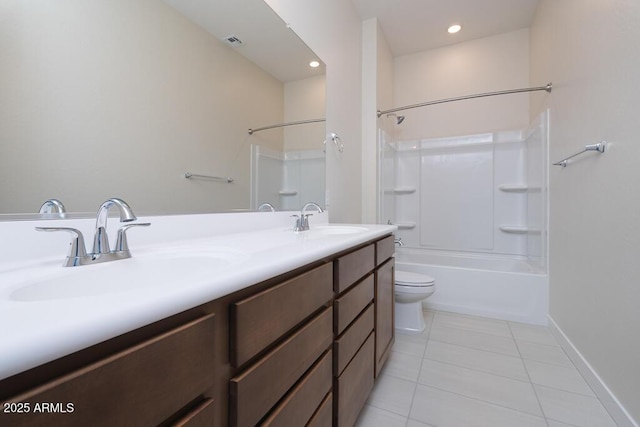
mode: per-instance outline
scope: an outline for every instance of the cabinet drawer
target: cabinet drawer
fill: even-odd
[[[318,358],[332,343],[332,324],[333,316],[331,306],[311,320],[293,335],[272,350],[241,374],[231,379],[230,384],[230,425],[235,426],[254,426],[273,406],[299,379],[314,363]]]
[[[341,293],[368,273],[373,270],[375,261],[375,246],[372,244],[341,257],[335,261],[335,267],[336,271],[334,272],[336,279],[334,285],[336,292]]]
[[[334,341],[334,375],[339,376],[351,360],[366,339],[373,330],[374,324],[374,307],[371,303],[369,306],[346,331],[343,335]]]
[[[213,399],[206,399],[186,415],[176,422],[170,425],[174,427],[214,427],[214,410]]]
[[[393,255],[395,251],[395,239],[393,235],[392,235],[380,240],[375,243],[376,251],[376,265],[379,265],[383,263]]]
[[[336,426],[340,427],[345,426],[353,426],[372,389],[374,384],[374,337],[371,333],[365,343],[361,348],[342,374],[337,380],[337,386],[334,390],[335,396],[335,404],[337,409]]]
[[[333,394],[329,393],[323,401],[307,425],[307,427],[332,427],[333,411]]]
[[[157,425],[188,404],[211,387],[214,381],[213,371],[214,359],[214,316],[211,314],[198,319],[52,381],[24,394],[8,400],[14,402],[30,402],[31,414],[2,414],[1,420],[3,425],[20,426],[82,426]],[[64,414],[56,413],[35,413],[35,405],[43,402],[60,402],[64,408],[69,403],[73,404],[73,411]]]
[[[334,315],[335,317],[334,330],[337,335],[341,334],[344,330],[362,311],[374,298],[374,276],[372,273],[357,285],[342,296],[334,301]]]
[[[333,278],[333,265],[329,263],[294,278],[236,303],[230,305],[231,339],[231,364],[236,367],[241,366],[333,298],[332,282]]]
[[[263,426],[304,426],[309,421],[323,401],[323,400],[332,387],[332,352],[328,351],[305,376],[287,396],[262,425]]]

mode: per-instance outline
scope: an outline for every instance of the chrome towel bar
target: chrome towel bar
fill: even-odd
[[[234,178],[230,177],[223,177],[204,175],[197,174],[193,174],[189,172],[186,172],[184,176],[187,179],[197,178],[208,179],[226,182],[226,183],[230,183],[234,182]]]
[[[579,155],[589,151],[596,151],[600,153],[604,153],[605,151],[606,144],[605,140],[595,144],[585,145],[584,149],[569,156],[557,162],[552,164],[558,166],[566,167],[568,163],[568,160]]]
[[[248,134],[251,135],[256,132],[264,130],[289,126],[296,125],[314,123],[325,122],[327,119],[322,118],[318,119],[313,119],[298,121],[284,123],[267,126],[253,129],[248,129]]]

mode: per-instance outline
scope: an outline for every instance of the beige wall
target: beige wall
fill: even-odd
[[[93,211],[107,198],[117,196],[125,199],[139,212],[209,212],[249,207],[249,142],[257,142],[281,149],[282,140],[265,134],[249,139],[247,128],[283,122],[283,85],[160,1],[153,0],[49,1],[14,1],[3,2],[0,19],[0,174],[0,212],[34,212],[46,198],[58,197],[73,211]],[[233,176],[237,181],[230,185],[207,181],[190,181],[183,178],[185,172]]]
[[[284,122],[291,122],[315,119],[324,119],[326,114],[325,108],[326,80],[324,74],[305,79],[284,83]],[[307,150],[322,150],[326,124],[323,122],[284,127],[284,151]],[[324,204],[324,200],[317,203]]]
[[[343,153],[339,153],[332,144],[327,144],[327,204],[331,221],[356,223],[361,221],[362,213],[361,202],[362,198],[361,155],[362,134],[361,121],[361,21],[352,3],[344,0],[265,0],[275,10],[326,64],[327,104],[327,116],[326,129],[327,133],[335,132],[339,135],[345,146]]]
[[[541,0],[531,31],[531,75],[534,82],[553,80],[554,87],[551,96],[538,95],[533,98],[531,115],[548,105],[550,109],[550,160],[555,161],[590,144],[605,140],[610,144],[603,155],[592,154],[577,158],[566,168],[551,166],[550,175],[550,316],[634,418],[640,421],[640,332],[640,288],[638,282],[640,275],[640,192],[638,188],[640,157],[638,106],[640,98],[640,51],[637,46],[640,39],[640,2],[621,0],[602,1],[588,0]]]
[[[527,87],[529,86],[529,35],[527,29],[475,40],[395,58],[393,99],[395,106],[403,106],[441,99],[480,93]],[[395,128],[395,137],[402,140],[426,137],[452,136],[499,130],[526,128],[529,122],[529,107],[527,94],[515,94],[468,100],[413,109],[396,113],[407,117],[403,123]]]

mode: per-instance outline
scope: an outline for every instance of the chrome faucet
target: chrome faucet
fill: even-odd
[[[111,207],[116,206],[119,210],[120,218],[120,222],[131,222],[136,220],[137,218],[128,204],[122,200],[117,198],[111,198],[103,203],[98,210],[97,215],[93,247],[93,252],[102,254],[111,252],[110,251],[107,234],[106,232],[108,213]]]
[[[319,205],[313,202],[308,202],[301,208],[300,215],[292,215],[292,217],[296,217],[296,223],[293,229],[295,232],[310,230],[309,224],[308,217],[314,214],[305,214],[307,208],[312,207],[316,209],[319,213],[323,213],[324,211]]]
[[[41,206],[39,210],[39,214],[56,214],[60,217],[64,217],[66,210],[64,204],[60,200],[53,198],[54,199],[49,199],[44,202]]]
[[[65,267],[86,265],[129,258],[131,257],[126,237],[126,232],[129,228],[137,226],[149,226],[151,223],[135,223],[124,225],[118,230],[116,246],[114,250],[110,250],[106,231],[108,212],[111,207],[115,206],[119,208],[121,222],[131,222],[137,219],[133,212],[127,203],[120,199],[116,198],[111,198],[103,203],[100,207],[97,213],[96,227],[94,239],[93,252],[87,254],[82,233],[78,229],[67,227],[36,227],[37,231],[53,232],[54,231],[63,231],[70,232],[73,236],[68,254],[64,264]]]
[[[275,212],[275,210],[274,206],[270,203],[262,203],[259,207],[258,205],[257,211],[264,211]]]

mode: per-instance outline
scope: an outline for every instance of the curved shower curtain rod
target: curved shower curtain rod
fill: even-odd
[[[290,122],[286,123],[279,124],[253,129],[249,129],[248,131],[249,135],[251,135],[255,132],[270,129],[288,126],[312,123],[323,122],[327,120],[325,119],[309,119],[311,120],[306,120]]]
[[[389,109],[387,110],[377,111],[377,117],[381,117],[382,115],[419,107],[463,100],[490,96],[501,95],[524,92],[539,91],[543,90],[549,93],[552,91],[552,84],[551,82],[544,86],[525,88],[500,91],[469,95],[451,98],[442,99],[428,102]]]

